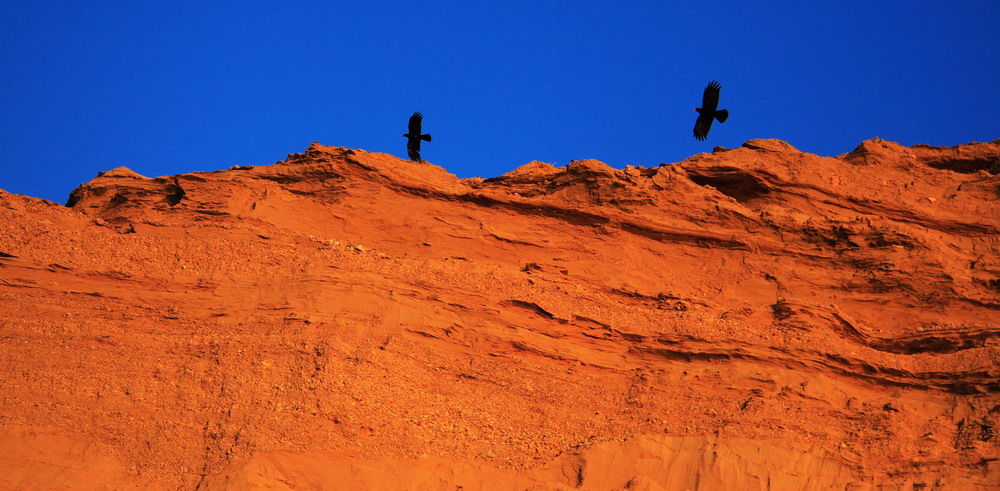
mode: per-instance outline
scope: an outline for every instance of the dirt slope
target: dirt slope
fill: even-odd
[[[460,180],[438,167],[385,155],[316,144],[274,165],[151,178],[117,167],[74,190],[66,207],[0,191],[0,488],[164,488],[493,489],[655,489],[913,487],[975,488],[1000,483],[1000,140],[952,147],[904,146],[875,139],[836,159],[803,153],[779,140],[755,140],[671,165],[617,170],[592,159],[557,167],[535,161],[497,178]]]

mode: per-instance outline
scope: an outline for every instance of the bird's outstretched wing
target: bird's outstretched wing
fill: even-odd
[[[408,133],[419,138],[422,130],[422,114],[419,112],[415,112],[409,119],[408,129]],[[419,151],[419,141],[416,145]]]
[[[697,119],[693,130],[695,139],[702,141],[706,139],[710,130],[713,120],[711,113],[702,112]]]
[[[421,161],[420,152],[420,138],[408,138],[407,145],[407,150],[409,158],[414,161]]]
[[[711,81],[704,90],[702,108],[702,114],[706,111],[713,112],[717,109],[720,97],[721,85],[716,81]]]

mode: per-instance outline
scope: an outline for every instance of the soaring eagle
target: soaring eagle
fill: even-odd
[[[422,116],[421,112],[416,112],[409,118],[408,129],[408,133],[401,135],[407,139],[407,150],[409,158],[413,161],[421,162],[420,149],[421,140],[431,141],[431,134],[421,134]]]
[[[724,123],[727,119],[729,114],[727,109],[717,110],[721,88],[721,85],[716,81],[711,81],[704,91],[702,107],[693,109],[699,113],[694,129],[694,137],[698,140],[705,140],[707,137],[714,119],[717,119],[720,123]]]

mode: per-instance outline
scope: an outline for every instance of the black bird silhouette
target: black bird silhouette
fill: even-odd
[[[407,138],[407,150],[409,158],[413,161],[421,162],[420,151],[420,140],[431,142],[431,134],[421,134],[422,116],[421,112],[416,112],[409,118],[408,129],[408,133],[401,135]]]
[[[693,109],[699,113],[694,129],[694,137],[698,140],[704,141],[707,137],[714,119],[717,119],[720,123],[724,123],[727,119],[729,114],[727,110],[717,110],[721,88],[721,85],[716,81],[711,81],[704,91],[702,107]]]

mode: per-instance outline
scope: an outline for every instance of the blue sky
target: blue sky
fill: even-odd
[[[683,2],[529,2],[353,2],[102,2],[0,2],[0,189],[64,203],[71,189],[102,171],[123,165],[150,177],[249,164],[266,166],[313,142],[389,153],[405,158],[406,119],[414,111],[424,112],[424,127],[435,139],[423,146],[423,158],[462,177],[494,177],[535,159],[562,165],[574,159],[595,158],[617,167],[675,162],[718,145],[732,148],[751,138],[778,138],[812,154],[837,155],[874,136],[907,144],[952,145],[1000,138],[1000,11],[999,1]],[[723,84],[720,107],[730,109],[730,121],[714,125],[707,141],[696,141],[691,133],[704,86],[713,79]]]

